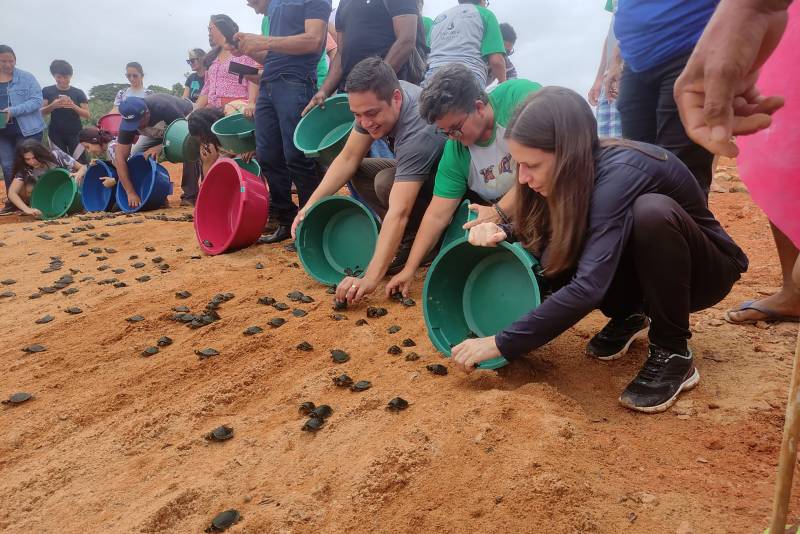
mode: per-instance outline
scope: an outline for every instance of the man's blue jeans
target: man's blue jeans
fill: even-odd
[[[0,130],[0,167],[3,173],[6,195],[6,206],[13,205],[8,201],[7,197],[13,178],[12,174],[15,155],[16,145],[23,140],[28,139],[34,139],[41,141],[43,137],[43,131],[27,137],[23,136],[17,127],[7,127]]]
[[[270,193],[270,218],[282,225],[291,225],[299,209],[292,201],[291,190],[292,182],[296,187],[301,208],[303,207],[321,181],[320,173],[316,162],[308,158],[294,146],[293,138],[295,130],[301,118],[301,112],[316,92],[316,82],[311,78],[304,80],[280,75],[272,80],[262,80],[255,114],[256,132],[257,158],[269,185]]]

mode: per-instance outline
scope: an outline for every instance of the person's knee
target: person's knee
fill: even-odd
[[[395,173],[395,168],[383,169],[375,175],[375,189],[376,195],[384,205],[388,206],[390,194],[394,183]]]
[[[641,196],[634,202],[633,207],[634,233],[638,236],[646,235],[651,237],[664,231],[670,228],[675,219],[675,208],[678,206],[676,202],[668,196],[659,194],[646,194]]]

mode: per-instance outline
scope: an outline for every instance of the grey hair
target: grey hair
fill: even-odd
[[[488,96],[478,83],[473,72],[463,65],[456,63],[445,66],[435,72],[421,93],[419,101],[420,114],[428,123],[432,124],[452,111],[459,111],[467,113],[474,111],[476,101],[488,102]]]

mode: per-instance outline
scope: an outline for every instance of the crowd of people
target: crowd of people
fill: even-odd
[[[50,66],[57,85],[41,90],[33,76],[16,68],[12,49],[0,45],[0,107],[9,119],[0,133],[0,154],[10,205],[4,210],[34,214],[23,198],[42,171],[55,166],[69,167],[79,181],[86,167],[78,157],[113,160],[130,206],[140,203],[127,172],[127,158],[138,152],[156,158],[162,147],[164,128],[177,118],[188,117],[190,133],[201,143],[201,161],[183,166],[183,203],[192,204],[202,177],[223,152],[210,126],[226,114],[241,112],[256,124],[256,159],[269,186],[271,227],[264,242],[277,243],[293,237],[311,205],[346,186],[382,220],[375,253],[361,276],[346,276],[336,288],[336,299],[353,304],[374,292],[388,273],[385,295],[410,292],[417,269],[435,257],[444,231],[464,198],[477,217],[465,226],[474,246],[495,246],[502,241],[518,241],[539,260],[548,295],[542,304],[494,336],[466,340],[452,348],[455,365],[468,372],[482,361],[501,355],[511,359],[542,346],[597,308],[610,320],[588,343],[587,354],[602,361],[622,357],[637,338],[649,339],[648,358],[619,398],[625,407],[644,412],[661,412],[700,380],[690,347],[689,314],[720,303],[748,266],[747,258],[707,206],[715,153],[732,156],[728,137],[763,130],[782,102],[756,94],[753,78],[780,38],[791,1],[714,0],[643,2],[607,0],[605,8],[613,17],[588,101],[573,91],[519,78],[510,60],[518,35],[508,23],[499,24],[485,0],[460,0],[433,19],[422,16],[422,0],[342,0],[334,10],[329,0],[245,0],[263,19],[261,34],[245,33],[226,15],[213,15],[209,22],[210,52],[192,48],[187,61],[192,70],[182,97],[147,93],[139,63],[126,66],[130,87],[118,93],[115,106],[123,118],[117,140],[97,128],[80,129],[80,120],[88,116],[85,94],[69,85],[72,68],[62,60]],[[293,135],[301,117],[339,91],[345,93],[356,121],[343,150],[325,169],[294,146]],[[745,303],[725,316],[731,323],[799,319],[800,295],[790,273],[797,258],[797,245],[773,227],[786,274],[780,299]],[[773,17],[757,42],[742,42],[699,57],[724,31],[703,37],[715,12],[741,14],[731,4]],[[725,75],[736,90],[715,92],[730,97],[704,110],[703,78]],[[737,56],[739,70],[693,67],[697,62]],[[50,150],[41,145],[44,115],[50,115]],[[716,121],[711,129],[702,120]]]

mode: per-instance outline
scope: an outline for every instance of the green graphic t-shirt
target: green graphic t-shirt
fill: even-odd
[[[317,87],[319,90],[328,74],[328,65],[325,51],[324,50],[317,66]],[[269,36],[270,26],[269,16],[264,16],[262,20],[262,34],[265,38]]]
[[[467,147],[455,140],[450,139],[446,142],[435,180],[434,195],[449,199],[461,199],[468,189],[476,193],[487,202],[496,202],[514,185],[516,164],[511,157],[505,137],[506,128],[515,110],[529,95],[542,88],[540,84],[523,79],[513,79],[498,85],[489,95],[489,104],[493,107],[495,123],[492,138],[486,143]]]

